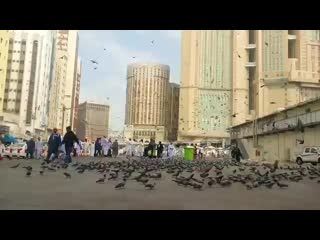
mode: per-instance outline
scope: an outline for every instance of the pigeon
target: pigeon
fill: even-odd
[[[265,42],[265,45],[268,46],[268,44],[269,43]]]
[[[200,177],[205,178],[209,176],[209,173],[203,172],[205,173],[201,173],[200,176]]]
[[[9,167],[12,168],[14,169],[19,167],[20,163],[17,163],[19,164]]]
[[[123,181],[119,183],[115,186],[115,189],[123,189],[125,187],[126,181],[125,179],[124,181]]]
[[[284,184],[277,181],[277,183],[278,187],[282,188],[286,188],[289,186],[286,184]]]
[[[55,173],[56,169],[49,167],[48,166],[48,170],[53,171],[54,171]]]
[[[134,59],[137,57],[134,57],[136,56],[132,57]]]
[[[216,184],[216,180],[214,179],[212,179],[208,181],[208,185],[211,186],[215,184]]]
[[[104,177],[97,180],[96,183],[104,183],[104,182],[106,178],[106,174],[104,174]]]
[[[154,44],[154,40],[153,41],[152,39],[151,44]]]
[[[31,171],[32,169],[32,167],[30,166],[26,166],[28,167],[22,167],[28,170],[26,171]]]
[[[238,53],[238,57],[241,58],[241,57]]]
[[[71,178],[71,175],[68,173],[65,172],[63,173],[66,178]]]
[[[80,174],[84,173],[85,169],[83,169],[85,168],[81,169],[77,172]]]
[[[194,183],[193,185],[192,185],[194,189],[196,189],[201,190],[203,185],[201,184]]]
[[[145,183],[145,188],[150,189],[148,190],[153,190],[156,184],[157,183],[150,184],[152,183],[147,183],[146,185]]]
[[[145,179],[141,179],[137,182],[140,182],[144,184],[145,184],[150,180],[147,178],[143,178]]]
[[[94,64],[98,64],[98,62],[93,60],[89,60]]]
[[[43,175],[44,171],[40,171],[40,175]]]
[[[27,171],[26,176],[26,177],[30,177],[31,175],[31,171]]]
[[[97,70],[97,67],[94,67],[94,70]]]
[[[271,182],[265,185],[265,186],[270,189],[272,188],[275,183],[276,182]]]

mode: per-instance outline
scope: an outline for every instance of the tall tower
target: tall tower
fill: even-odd
[[[127,73],[127,94],[125,120],[126,130],[125,130],[127,138],[142,139],[150,140],[151,136],[157,140],[163,141],[165,137],[165,132],[167,107],[168,101],[167,97],[169,82],[170,71],[169,66],[160,64],[132,64],[128,66]]]

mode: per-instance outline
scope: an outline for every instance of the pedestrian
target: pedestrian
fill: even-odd
[[[106,137],[107,136],[103,136],[103,138],[101,140],[102,151],[105,158],[108,154],[109,146],[108,141]]]
[[[48,150],[46,160],[47,162],[50,161],[54,160],[55,157],[58,157],[58,151],[59,147],[61,144],[61,137],[58,133],[58,131],[56,127],[55,129],[54,127],[53,132],[50,136],[48,142]]]
[[[95,144],[95,148],[94,155],[95,157],[100,156],[102,155],[102,151],[101,138],[97,138]]]
[[[140,159],[142,159],[144,155],[144,147],[143,140],[141,139],[138,146],[137,153],[138,151],[138,157],[139,155]]]
[[[132,157],[132,153],[133,155],[132,150],[132,146],[133,144],[131,139],[130,137],[126,144],[126,156],[128,157]]]
[[[173,160],[175,153],[175,148],[173,144],[174,143],[170,143],[168,146],[168,160],[169,160],[171,164],[173,164]]]
[[[112,145],[112,153],[113,157],[117,158],[116,157],[118,156],[118,152],[119,148],[118,142],[119,141],[115,140]]]
[[[74,143],[75,142],[80,146],[79,140],[78,139],[74,132],[71,130],[71,126],[68,126],[66,129],[67,132],[66,133],[63,138],[62,144],[66,145],[65,146],[65,150],[66,154],[65,159],[65,163],[71,163],[72,161],[71,154]]]
[[[241,158],[242,158],[242,154],[240,149],[237,145],[235,155],[237,161],[240,162]]]
[[[33,139],[33,137],[30,137],[32,138],[28,141],[27,142],[27,158],[31,157],[29,158],[31,159],[33,158],[33,156],[35,149],[35,143]]]
[[[203,159],[204,155],[204,149],[205,148],[201,147],[199,149],[199,156],[201,160]]]
[[[90,146],[86,137],[83,144],[84,154],[84,156],[89,156],[90,154]]]
[[[43,144],[40,137],[38,137],[38,140],[35,144],[35,151],[36,159],[40,159],[41,157],[41,156],[43,149]]]
[[[93,140],[90,145],[90,149],[89,147],[90,151],[90,155],[91,157],[95,157],[95,143]]]
[[[112,157],[112,142],[110,137],[109,140],[107,142],[107,149],[108,147],[107,152],[107,157]]]
[[[156,149],[157,147],[154,139],[152,138],[151,137],[150,142],[148,146],[148,153],[150,158],[153,158],[157,156],[156,153]]]
[[[157,158],[162,158],[162,155],[164,148],[163,144],[162,144],[160,140],[159,143],[157,146]]]

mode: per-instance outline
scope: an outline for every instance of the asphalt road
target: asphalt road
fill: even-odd
[[[148,209],[165,210],[209,210],[222,209],[248,210],[261,209],[265,210],[272,209],[286,210],[291,209],[320,209],[320,184],[315,180],[306,179],[298,183],[289,183],[289,189],[280,189],[276,187],[269,189],[262,187],[248,191],[243,185],[236,183],[229,187],[223,188],[219,186],[207,187],[201,191],[178,186],[172,181],[170,176],[164,172],[161,180],[156,181],[155,190],[145,190],[142,184],[129,180],[124,190],[117,190],[113,189],[117,182],[108,181],[104,184],[96,184],[95,181],[102,176],[94,171],[88,171],[83,174],[79,174],[72,168],[55,172],[45,172],[44,176],[39,175],[40,161],[34,160],[1,160],[0,165],[0,209],[60,209],[64,210],[71,209],[87,210],[91,209],[134,210]],[[25,176],[26,170],[21,167],[29,165],[33,167],[33,172],[30,178]],[[63,172],[67,172],[73,175],[71,179],[65,179]],[[22,164],[16,169],[9,168],[19,162]],[[90,161],[93,159],[83,159],[80,161]]]

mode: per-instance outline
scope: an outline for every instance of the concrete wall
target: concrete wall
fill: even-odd
[[[253,145],[253,138],[245,139],[241,139],[241,140],[247,151],[249,155],[249,159],[261,160],[272,161],[278,160],[283,161],[295,161],[295,153],[300,152],[306,146],[320,146],[320,126],[312,128],[305,128],[305,132],[303,134],[299,132],[287,132],[276,134],[260,137],[258,137],[258,143],[260,147],[254,148]],[[304,139],[304,144],[298,144],[297,139]],[[256,156],[256,150],[261,152],[260,156]]]

